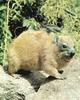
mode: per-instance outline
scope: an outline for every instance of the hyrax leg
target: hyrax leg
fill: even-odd
[[[20,68],[13,66],[15,65],[9,65],[8,68],[8,73],[11,75],[18,71],[19,69]]]
[[[10,66],[9,64],[8,69],[8,73],[11,75],[15,73],[15,69],[14,66]]]
[[[43,70],[48,74],[58,79],[65,79],[66,77],[59,73],[57,69],[53,67],[49,66],[46,66]]]

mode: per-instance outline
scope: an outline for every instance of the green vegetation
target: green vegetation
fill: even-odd
[[[29,29],[33,29],[37,30],[42,27],[41,26],[43,23],[44,25],[49,24],[52,29],[55,25],[58,28],[60,28],[59,33],[62,34],[68,34],[75,38],[76,40],[76,47],[77,53],[80,57],[80,0],[1,0],[0,3],[0,64],[5,65],[7,64],[7,49],[8,45],[14,37],[18,36],[22,31]],[[59,32],[55,32],[56,35]]]

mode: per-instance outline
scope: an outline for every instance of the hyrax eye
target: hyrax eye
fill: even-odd
[[[63,48],[67,48],[67,45],[65,44],[62,45]]]

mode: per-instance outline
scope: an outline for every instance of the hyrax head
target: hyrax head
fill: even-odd
[[[56,37],[56,45],[58,46],[59,52],[61,56],[61,58],[62,58],[67,61],[68,61],[73,58],[73,57],[75,54],[75,47],[73,39],[69,36],[63,35]]]

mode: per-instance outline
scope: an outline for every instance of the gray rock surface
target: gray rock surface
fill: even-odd
[[[67,73],[67,79],[63,80],[51,79],[47,78],[46,80],[46,77],[44,75],[39,72],[30,72],[32,73],[25,72],[26,74],[22,75],[24,74],[15,74],[12,76],[9,75],[5,72],[4,71],[1,65],[0,68],[0,100],[80,100],[80,60],[78,59],[74,60],[69,66],[70,66],[69,70],[70,69]]]

